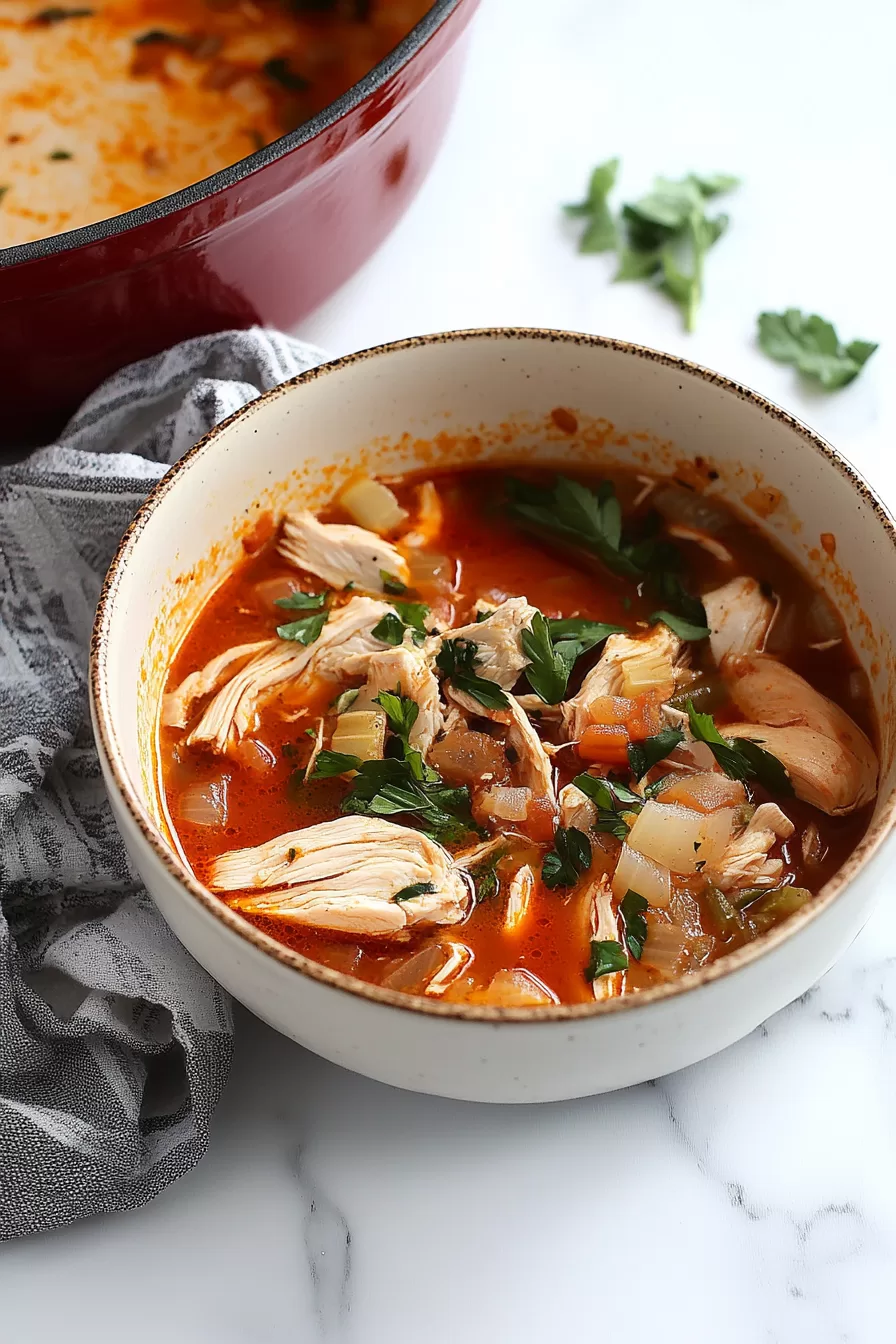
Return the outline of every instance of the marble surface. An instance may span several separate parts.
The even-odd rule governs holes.
[[[700,1066],[624,1093],[549,1107],[488,1108],[400,1093],[325,1064],[238,1011],[235,1066],[205,1161],[145,1209],[3,1247],[0,1257],[1,1344],[151,1344],[386,1344],[523,1344],[577,1338],[704,1344],[880,1344],[893,1338],[891,1291],[896,1225],[896,910],[887,891],[870,923],[825,981],[742,1043]],[[828,434],[891,500],[896,500],[896,334],[888,246],[894,201],[893,8],[882,0],[727,0],[624,0],[483,0],[463,99],[440,161],[409,216],[365,270],[301,329],[335,353],[423,330],[501,322],[565,326],[622,336],[690,355],[758,387]],[[621,153],[625,192],[639,192],[655,171],[722,170],[742,173],[746,184],[731,201],[732,230],[711,258],[699,333],[686,337],[672,308],[640,287],[609,286],[609,261],[576,257],[555,205],[579,195],[592,162]],[[804,392],[788,369],[768,363],[751,343],[756,311],[790,305],[808,306],[836,320],[844,334],[883,342],[860,382],[833,398]]]

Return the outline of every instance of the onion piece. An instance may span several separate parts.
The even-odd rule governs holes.
[[[425,989],[432,979],[447,963],[450,952],[450,946],[442,943],[432,943],[422,948],[412,955],[400,961],[380,982],[384,987],[407,993],[418,993]]]
[[[688,942],[688,937],[684,929],[661,916],[648,912],[645,917],[647,923],[648,931],[641,958],[641,964],[654,970],[668,978],[674,977]]]
[[[622,900],[630,889],[645,898],[652,908],[667,908],[671,899],[671,879],[669,870],[624,843],[612,878],[612,890],[618,900]]]
[[[746,792],[743,784],[714,770],[687,775],[676,780],[662,790],[662,803],[679,803],[698,812],[708,813],[723,807],[737,806],[746,802]]]
[[[520,968],[497,971],[486,989],[475,991],[468,996],[467,1002],[505,1007],[528,1007],[541,1006],[559,1003],[557,996],[535,976],[528,971]]]
[[[455,563],[444,555],[427,552],[410,548],[407,555],[410,587],[419,590],[448,592],[455,587]]]
[[[469,730],[465,726],[449,732],[430,749],[428,759],[444,778],[453,784],[505,783],[510,777],[509,765],[502,745],[486,734]]]
[[[720,858],[731,836],[734,824],[734,808],[724,808],[708,814],[699,813],[676,803],[667,803],[650,800],[644,806],[631,829],[628,840],[630,846],[673,872],[687,874],[701,871],[704,865],[713,863]]]
[[[295,576],[281,575],[258,582],[254,587],[254,593],[256,598],[262,606],[274,612],[281,611],[277,606],[278,600],[286,599],[296,592],[301,590],[301,585]],[[291,618],[283,617],[285,621]]]
[[[177,804],[177,813],[180,820],[197,826],[211,828],[222,828],[227,825],[228,813],[228,801],[227,796],[229,779],[226,775],[216,780],[198,781],[190,785],[180,794]]]
[[[674,486],[666,486],[655,492],[651,501],[652,506],[668,521],[712,534],[719,533],[731,525],[732,517],[724,507],[708,495]]]
[[[841,640],[844,632],[840,617],[830,600],[821,592],[815,591],[812,596],[804,613],[804,630],[807,643],[825,643],[832,640]]]
[[[331,750],[359,757],[363,761],[383,758],[386,730],[386,716],[381,709],[359,710],[351,709],[338,717],[331,741]]]
[[[338,501],[341,506],[359,526],[384,535],[397,529],[407,518],[407,511],[400,506],[396,497],[389,487],[369,477],[363,477],[350,484],[340,495]]]
[[[531,790],[525,787],[515,787],[496,785],[483,792],[478,800],[481,810],[488,816],[501,820],[518,822],[526,819],[529,805],[532,795]]]

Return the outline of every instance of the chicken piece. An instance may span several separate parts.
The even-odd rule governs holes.
[[[508,696],[509,706],[503,709],[489,709],[466,693],[449,686],[448,693],[450,700],[471,716],[486,717],[492,721],[506,726],[505,745],[513,750],[517,758],[515,764],[520,784],[529,788],[535,797],[547,799],[556,810],[557,803],[552,766],[544,745],[525,713],[514,696]]]
[[[161,719],[164,727],[185,728],[189,722],[193,706],[196,701],[214,692],[241,666],[245,665],[253,656],[276,649],[282,643],[276,639],[235,646],[212,658],[202,669],[190,673],[176,689],[163,697]]]
[[[716,664],[721,668],[724,660],[730,656],[754,653],[762,649],[775,612],[775,603],[763,594],[759,583],[753,578],[741,576],[703,596],[703,601],[710,630],[710,646]]]
[[[523,925],[530,907],[535,887],[535,879],[532,869],[528,864],[524,864],[515,873],[510,883],[504,923],[505,932],[517,933]]]
[[[756,810],[746,827],[731,839],[717,864],[703,873],[714,886],[725,892],[747,887],[753,888],[773,886],[779,881],[783,870],[783,861],[779,859],[768,859],[768,853],[776,841],[787,839],[794,833],[795,826],[775,803],[763,803]]]
[[[402,645],[373,654],[368,660],[365,699],[373,700],[382,691],[394,692],[397,688],[400,694],[413,700],[418,706],[418,716],[409,734],[409,744],[420,751],[425,758],[438,734],[442,731],[444,724],[439,685],[433,669],[433,650],[429,654],[422,648]]]
[[[463,639],[478,646],[477,675],[495,682],[505,690],[510,690],[530,660],[522,650],[521,635],[523,630],[529,628],[537,609],[531,606],[523,596],[505,600],[484,620],[447,631],[444,639]]]
[[[871,800],[877,792],[878,760],[875,752],[867,737],[844,710],[810,686],[798,673],[769,655],[728,656],[723,670],[731,698],[751,721],[724,726],[726,736],[757,740],[783,763],[790,774],[797,796],[832,815],[845,815]]]
[[[603,874],[593,886],[589,894],[591,905],[591,938],[596,941],[619,941],[618,919],[613,907],[610,879]],[[592,981],[594,998],[599,1001],[619,996],[623,994],[624,972],[615,972],[610,974],[597,977]]]
[[[387,604],[368,597],[356,597],[333,613],[316,641],[309,645],[283,640],[269,641],[220,688],[187,738],[187,744],[205,743],[220,754],[226,754],[251,730],[258,708],[286,682],[294,683],[301,678],[330,680],[363,672],[372,654],[384,648],[384,643],[372,635],[371,629],[389,609]]]
[[[211,863],[209,885],[213,890],[241,892],[228,901],[234,908],[307,926],[344,931],[361,936],[393,936],[415,926],[456,924],[466,916],[471,901],[470,889],[461,870],[441,847],[420,832],[372,817],[348,816],[282,835],[260,846],[224,853]],[[403,892],[422,883],[431,888],[396,900]]]
[[[406,585],[410,582],[407,563],[395,546],[372,532],[352,524],[321,524],[309,510],[284,516],[282,536],[277,550],[283,558],[298,568],[319,576],[332,588],[343,589],[350,583],[361,590],[380,593],[385,591],[384,573]]]
[[[674,692],[683,642],[666,624],[658,623],[642,636],[615,634],[609,637],[598,662],[586,677],[577,695],[562,704],[564,728],[570,740],[578,740],[591,721],[591,709],[595,701],[604,697],[627,696],[654,688],[664,701]]]
[[[410,548],[425,548],[438,539],[443,525],[443,511],[440,497],[434,483],[429,480],[423,482],[417,489],[418,512],[413,530],[402,536],[402,546]]]
[[[559,793],[559,825],[566,829],[573,827],[587,833],[597,818],[596,805],[577,787],[570,782]]]

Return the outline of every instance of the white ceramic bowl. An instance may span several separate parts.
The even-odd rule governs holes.
[[[156,486],[123,539],[102,593],[95,630],[91,684],[96,737],[115,815],[134,861],[167,922],[198,961],[241,1001],[272,1026],[332,1061],[397,1086],[464,1099],[524,1102],[567,1098],[624,1087],[699,1061],[742,1037],[817,981],[857,934],[882,883],[896,801],[892,722],[896,669],[889,631],[896,630],[896,533],[891,517],[849,464],[807,428],[751,391],[685,361],[616,341],[550,331],[492,330],[437,335],[374,349],[322,366],[263,396],[210,433]],[[359,462],[386,473],[434,465],[522,459],[568,466],[606,461],[716,476],[712,486],[753,516],[828,593],[843,614],[871,683],[882,732],[882,784],[871,829],[843,870],[798,915],[757,942],[675,984],[605,1004],[512,1010],[437,1003],[374,987],[309,961],[260,933],[201,886],[169,844],[157,801],[153,746],[167,661],[202,602],[241,553],[241,538],[266,509],[326,502]],[[574,411],[579,427],[570,434],[568,417],[550,415],[557,406]]]

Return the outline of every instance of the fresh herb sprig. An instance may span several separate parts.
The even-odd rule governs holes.
[[[471,641],[461,638],[444,640],[436,659],[436,666],[451,682],[455,689],[470,696],[488,709],[499,710],[509,707],[509,697],[495,681],[479,676],[475,669],[479,663],[478,645]]]
[[[544,856],[541,873],[543,884],[552,889],[573,886],[583,874],[589,870],[592,860],[591,842],[585,833],[574,827],[565,828],[557,827],[554,837],[554,847]]]
[[[593,825],[595,830],[612,835],[623,841],[627,838],[629,827],[622,813],[627,812],[638,812],[643,805],[644,799],[620,781],[611,778],[595,776],[588,773],[580,773],[571,782],[595,805],[596,819]]]
[[[571,218],[583,219],[587,222],[578,242],[578,250],[582,253],[599,253],[615,250],[618,238],[617,225],[608,203],[608,197],[616,182],[620,160],[615,158],[596,166],[592,171],[586,196],[582,202],[564,205],[564,212]]]
[[[531,662],[526,669],[526,677],[534,692],[547,704],[557,704],[565,697],[570,675],[578,658],[614,633],[621,631],[622,627],[604,623],[573,618],[560,620],[547,620],[541,612],[535,612],[529,629],[521,631],[521,648]]]
[[[719,766],[728,777],[744,782],[755,780],[773,794],[779,796],[793,796],[794,789],[786,770],[780,760],[762,747],[759,742],[743,738],[727,739],[720,733],[711,714],[697,711],[692,701],[688,699],[687,708],[691,733],[695,739],[708,745]]]
[[[776,361],[792,365],[804,376],[815,381],[827,390],[837,390],[852,382],[878,347],[876,343],[856,339],[846,345],[842,344],[833,325],[818,315],[803,314],[799,309],[791,308],[781,313],[763,312],[758,316],[758,342],[764,353]]]

